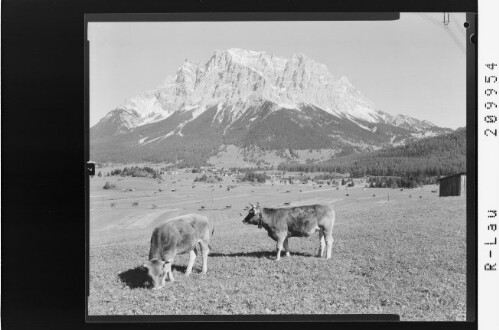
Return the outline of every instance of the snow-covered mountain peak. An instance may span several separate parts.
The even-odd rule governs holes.
[[[177,74],[180,72],[188,72],[194,74],[195,74],[198,69],[200,66],[200,64],[192,61],[186,58],[183,63],[181,67],[177,70]]]
[[[349,79],[347,77],[343,76],[342,76],[338,79],[338,83],[342,85],[346,86],[350,88],[353,88],[353,86]]]
[[[403,127],[415,127],[418,131],[435,125],[430,123],[402,115],[396,116],[377,110],[372,102],[353,86],[347,76],[335,79],[326,66],[311,59],[301,53],[294,54],[287,58],[260,51],[232,48],[225,50],[216,50],[206,63],[197,63],[187,59],[182,63],[173,76],[169,76],[155,89],[147,91],[127,100],[116,108],[133,113],[133,119],[125,118],[127,127],[139,126],[168,118],[172,113],[191,111],[193,120],[213,106],[217,107],[216,116],[219,122],[231,124],[243,115],[247,109],[267,101],[281,108],[300,110],[305,105],[312,105],[340,118],[345,118],[354,122],[360,126],[369,123],[383,123]]]
[[[226,52],[235,59],[239,59],[244,62],[244,61],[253,59],[254,60],[261,56],[262,56],[266,53],[262,51],[260,51],[246,50],[238,48],[231,48],[226,51]]]
[[[414,128],[419,131],[427,129],[431,127],[435,127],[436,125],[426,120],[421,121],[412,117],[405,115],[400,114],[393,117],[393,120],[390,121],[390,124],[401,127],[410,127]]]
[[[422,123],[426,124],[424,125],[432,126],[436,126],[435,124],[427,120],[422,120]]]

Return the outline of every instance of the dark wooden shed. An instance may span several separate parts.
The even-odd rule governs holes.
[[[466,195],[466,173],[459,173],[454,175],[453,175],[439,179],[439,197],[454,196],[459,196]]]

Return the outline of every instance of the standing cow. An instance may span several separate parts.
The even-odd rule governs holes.
[[[323,257],[326,247],[326,259],[331,258],[333,239],[332,235],[335,218],[335,211],[329,206],[320,204],[300,206],[288,208],[261,208],[257,203],[257,207],[251,204],[251,208],[248,214],[243,221],[244,224],[258,225],[258,228],[265,228],[271,238],[277,242],[277,256],[276,260],[280,260],[280,255],[283,248],[286,250],[286,256],[290,255],[288,240],[289,237],[307,237],[319,231],[320,245],[317,257]]]
[[[214,228],[210,224],[205,216],[193,214],[189,214],[170,219],[155,228],[152,234],[150,246],[149,258],[149,262],[142,265],[148,269],[148,274],[152,279],[155,289],[159,289],[165,285],[165,278],[168,275],[170,281],[174,281],[171,267],[173,262],[174,257],[178,254],[190,253],[186,276],[190,275],[196,256],[196,247],[199,242],[202,254],[202,272],[207,273],[207,259],[209,251],[209,241],[214,232]]]

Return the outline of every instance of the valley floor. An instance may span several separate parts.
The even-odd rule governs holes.
[[[436,185],[413,189],[349,188],[314,188],[310,185],[255,185],[224,182],[219,184],[193,183],[194,173],[167,177],[165,182],[145,178],[95,177],[90,179],[90,257],[88,311],[90,315],[254,314],[307,314],[382,313],[399,314],[402,321],[465,320],[466,304],[466,197],[438,197]],[[168,218],[187,213],[205,214],[215,226],[207,274],[200,274],[201,258],[197,259],[192,276],[185,277],[188,255],[177,256],[174,263],[174,281],[161,290],[150,290],[145,272],[138,267],[148,259],[150,236],[154,227]],[[330,260],[315,258],[319,245],[318,234],[305,238],[290,238],[291,256],[275,260],[275,244],[262,229],[241,224],[248,202],[271,206],[323,203],[331,204],[336,209],[333,254]],[[102,189],[106,180],[117,184],[118,189],[106,190]],[[230,191],[225,188],[230,184],[238,186]],[[135,191],[123,192],[128,187]]]

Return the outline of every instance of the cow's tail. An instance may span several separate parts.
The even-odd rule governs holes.
[[[200,242],[198,245],[197,243],[195,247],[194,248],[197,255],[198,253],[198,249],[202,248],[201,247]],[[210,240],[213,235],[214,233],[214,226],[211,231]],[[208,243],[208,246],[209,250],[213,250],[212,246]]]
[[[211,237],[209,238],[212,238],[214,234],[215,229],[214,225],[211,232]],[[212,250],[213,249],[211,245],[209,243],[208,245],[209,249]]]

